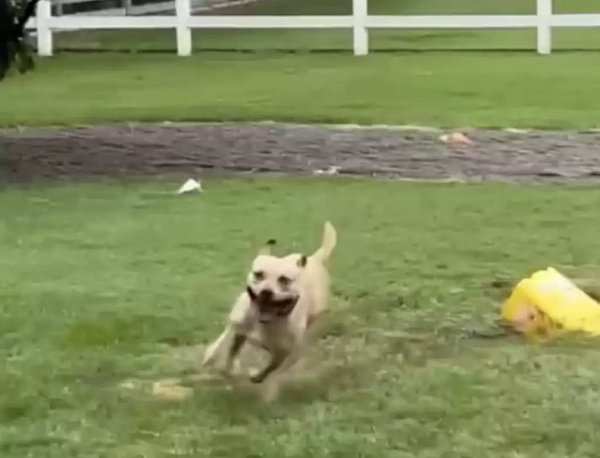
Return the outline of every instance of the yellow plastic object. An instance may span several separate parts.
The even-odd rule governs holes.
[[[502,306],[501,313],[502,318],[510,323],[518,331],[530,336],[548,334],[561,329],[571,331],[580,331],[595,335],[600,335],[600,305],[568,279],[553,268],[549,268],[534,273],[531,277],[525,279],[518,283],[511,295]]]

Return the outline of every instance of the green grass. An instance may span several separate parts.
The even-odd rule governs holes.
[[[0,125],[31,124],[66,124],[132,120],[163,121],[271,120],[309,122],[345,122],[490,127],[514,126],[564,128],[597,128],[600,124],[600,101],[591,95],[597,90],[596,70],[600,65],[600,56],[593,52],[567,53],[544,58],[533,53],[534,31],[462,31],[376,31],[371,34],[375,49],[486,49],[499,48],[528,49],[532,52],[412,53],[376,54],[360,59],[345,53],[285,55],[269,53],[249,54],[199,52],[195,57],[184,59],[169,55],[65,55],[40,61],[40,68],[34,73],[5,82],[0,88]],[[309,31],[217,31],[196,32],[201,49],[305,49],[332,48],[329,32]],[[516,1],[475,3],[471,1],[440,2],[436,0],[394,2],[381,0],[371,2],[373,12],[410,14],[441,13],[530,13],[533,2]],[[123,46],[141,49],[162,49],[167,41],[174,45],[174,34],[169,31],[112,32],[57,34],[58,48],[74,45],[84,48],[119,49]],[[248,14],[346,14],[351,2],[336,2],[281,0],[254,4]],[[556,44],[567,43],[566,48],[595,48],[598,41],[594,36],[598,30],[559,30],[555,32]],[[571,3],[557,2],[556,10],[561,12],[593,11],[599,7],[583,0]],[[334,39],[336,49],[349,49],[350,33],[343,32]],[[508,45],[500,37],[506,37],[512,44]]]
[[[473,49],[535,49],[535,30],[467,30],[454,31],[434,30],[376,30],[371,32],[371,49],[376,50]],[[352,50],[351,31],[337,30],[196,30],[193,35],[194,49],[198,51],[209,49],[230,50],[268,50],[279,49],[312,50],[325,49]],[[378,14],[533,14],[535,10],[535,0],[484,0],[370,0],[370,13]],[[56,36],[56,49],[161,50],[175,52],[175,31],[152,31],[110,31],[61,33]],[[241,14],[264,15],[351,15],[352,0],[265,0],[242,9]],[[600,30],[595,29],[562,29],[554,32],[554,49],[599,49]],[[600,6],[594,0],[555,0],[555,11],[559,13],[589,13],[600,12]],[[240,10],[231,10],[232,13],[240,14]],[[221,14],[227,14],[228,10],[222,10]]]
[[[6,80],[0,87],[0,125],[23,124],[69,124],[132,120],[261,120],[417,124],[445,126],[476,126],[480,127],[531,126],[566,128],[596,127],[600,125],[600,98],[589,96],[596,93],[598,84],[596,69],[600,68],[600,54],[572,53],[541,57],[532,54],[448,53],[426,53],[421,55],[374,55],[363,58],[339,55],[264,56],[260,57],[210,54],[185,59],[174,56],[123,55],[65,56],[40,61],[36,72]]]
[[[0,454],[1,458],[276,457],[501,457],[594,458],[600,448],[598,399],[600,395],[600,358],[596,343],[572,337],[544,344],[529,344],[518,338],[482,339],[470,331],[490,330],[503,295],[489,285],[496,278],[514,282],[536,269],[552,265],[568,273],[597,272],[600,189],[489,184],[447,185],[358,180],[270,179],[206,180],[206,194],[184,199],[171,193],[178,184],[170,181],[7,186],[0,189],[0,357]],[[600,56],[593,53],[571,53],[542,58],[530,53],[444,53],[373,55],[361,60],[348,55],[242,56],[208,53],[188,59],[165,56],[63,56],[41,61],[37,71],[0,84],[0,124],[68,124],[131,120],[267,120],[379,123],[412,123],[443,126],[597,127],[600,123],[600,102],[595,97]],[[280,402],[268,408],[259,405],[247,390],[229,390],[227,384],[195,378],[199,346],[217,334],[256,250],[267,238],[276,237],[284,250],[311,250],[318,242],[323,222],[329,218],[339,229],[339,245],[333,260],[333,313],[323,339],[309,351],[306,369],[288,385]],[[530,47],[534,43],[509,32],[462,32],[374,33],[375,47],[506,47],[502,33],[510,47]],[[333,35],[294,34],[202,32],[194,37],[206,47],[235,47],[242,42],[258,50],[273,47],[331,47]],[[158,401],[150,394],[152,382],[169,377],[185,377],[194,389],[193,399],[175,404]],[[419,2],[396,3],[400,13],[471,12],[472,2]],[[479,12],[521,12],[522,2],[487,2]],[[128,36],[141,47],[162,47],[166,41],[155,33]],[[122,47],[122,35],[88,35],[84,39]],[[302,4],[335,15],[334,4],[313,1]],[[586,11],[588,3],[571,3],[571,8]]]
[[[39,185],[4,188],[0,194],[0,317],[0,350],[4,363],[0,372],[0,448],[2,458],[114,457],[119,458],[278,456],[361,457],[595,457],[599,448],[597,399],[600,395],[600,354],[594,344],[571,338],[548,344],[528,344],[517,338],[476,339],[467,331],[486,328],[497,316],[500,296],[487,285],[495,278],[517,279],[539,267],[597,264],[600,243],[597,234],[600,190],[498,185],[442,185],[352,180],[212,180],[205,181],[206,194],[185,199],[171,194],[176,182]],[[310,378],[291,380],[279,404],[261,408],[249,393],[227,390],[218,382],[194,382],[194,398],[181,404],[160,403],[147,390],[159,378],[188,375],[196,371],[194,347],[216,335],[256,250],[269,237],[279,238],[283,250],[315,248],[325,219],[332,219],[340,233],[332,268],[334,279],[333,313],[325,337],[309,353]],[[124,379],[135,381],[133,389],[119,388]]]

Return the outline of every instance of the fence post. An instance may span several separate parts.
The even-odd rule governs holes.
[[[52,56],[53,52],[53,38],[52,31],[50,27],[50,24],[52,13],[50,0],[41,0],[37,3],[36,12],[37,52],[39,56]]]
[[[189,26],[189,19],[191,16],[191,0],[175,0],[175,6],[177,22],[176,29],[177,51],[178,56],[190,56],[192,52],[192,34],[191,29]]]
[[[353,0],[353,44],[354,56],[361,56],[369,54],[368,33],[366,25],[366,21],[368,14],[368,0]]]
[[[551,54],[552,46],[552,36],[551,21],[553,13],[553,9],[552,0],[537,0],[537,18],[538,22],[537,27],[537,50],[538,54],[546,55]]]
[[[125,15],[128,16],[132,15],[132,0],[123,0],[123,6],[125,11]]]

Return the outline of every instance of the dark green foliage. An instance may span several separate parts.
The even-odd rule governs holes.
[[[25,24],[34,13],[38,0],[22,0],[18,1],[8,0],[0,0],[0,81],[5,77],[12,65],[16,65],[18,72],[23,73],[32,69],[34,65],[31,48],[26,41]]]

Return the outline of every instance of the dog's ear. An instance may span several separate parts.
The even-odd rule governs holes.
[[[307,262],[307,256],[303,255],[301,255],[297,262],[298,267],[303,268],[306,266]]]
[[[277,242],[276,241],[275,239],[269,239],[265,245],[259,250],[259,254],[264,255],[270,255],[271,253],[271,247],[275,246]]]

